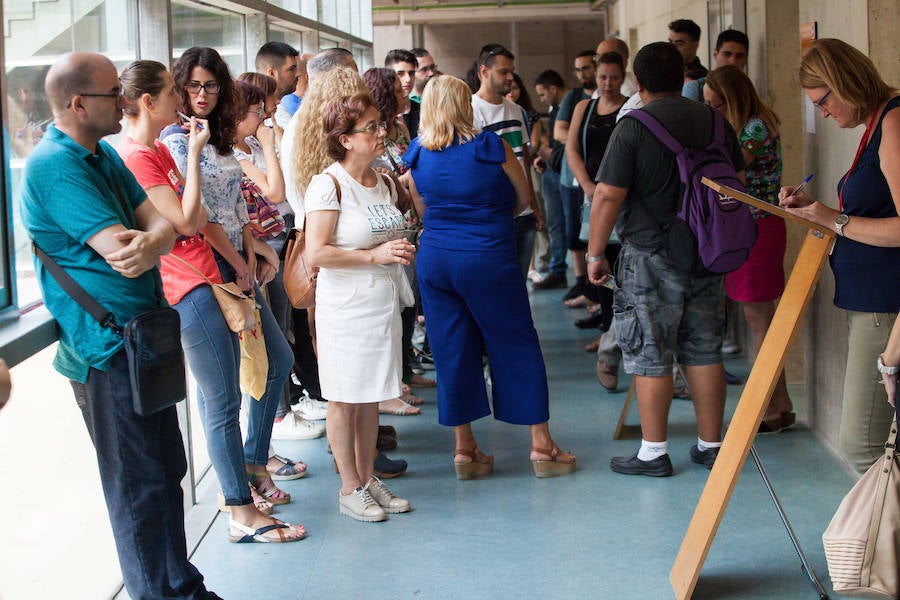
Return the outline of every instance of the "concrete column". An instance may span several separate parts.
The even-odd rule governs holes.
[[[151,60],[156,60],[166,65],[170,65],[172,61],[172,40],[170,16],[171,12],[171,0],[156,0],[151,2],[147,1],[138,2],[138,34],[139,40],[138,55],[140,59]]]

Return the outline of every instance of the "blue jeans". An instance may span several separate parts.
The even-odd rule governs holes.
[[[209,456],[220,483],[227,505],[245,505],[251,502],[243,453],[239,417],[241,398],[239,383],[240,353],[238,335],[229,329],[209,286],[201,285],[190,291],[173,307],[180,314],[182,344],[188,364],[197,382],[198,409],[205,434]]]
[[[527,278],[527,276],[533,253],[536,230],[536,219],[533,213],[527,215],[515,217],[516,246],[517,258],[522,272],[523,278]]]
[[[188,470],[175,408],[171,407],[148,417],[141,417],[134,412],[127,361],[123,350],[113,357],[108,372],[90,369],[86,383],[70,382],[96,451],[101,481],[126,589],[133,600],[147,600],[163,598],[198,599],[209,597],[201,573],[188,561],[184,527],[183,496],[181,481]]]
[[[560,184],[560,174],[548,169],[544,170],[541,186],[541,193],[544,199],[546,229],[549,239],[550,251],[549,268],[550,274],[564,276],[566,272],[566,252],[567,246],[563,226],[564,222]]]
[[[267,461],[273,423],[283,389],[290,374],[293,362],[293,353],[272,312],[262,295],[258,285],[254,285],[255,298],[258,305],[268,360],[267,384],[262,397],[250,402],[247,435],[244,445],[244,459],[247,464],[258,465],[265,465]],[[227,261],[216,253],[216,261],[224,281],[230,282],[235,280],[235,271]]]
[[[584,200],[585,195],[583,190],[580,186],[576,187],[570,187],[561,184],[560,189],[564,226],[564,237],[568,250],[575,251],[584,251],[588,248],[586,242],[580,239],[581,225],[582,221]]]
[[[284,262],[281,261],[279,270],[274,279],[266,285],[266,291],[270,308],[277,323],[282,332],[286,336],[293,326],[291,318],[292,312],[292,307],[287,296],[284,286],[283,279]],[[290,409],[290,386],[286,384],[282,389],[281,400],[275,415],[282,418]]]

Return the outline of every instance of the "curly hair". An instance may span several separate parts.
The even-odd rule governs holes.
[[[219,86],[216,107],[206,116],[210,130],[210,144],[222,155],[229,155],[232,151],[237,126],[240,116],[240,109],[235,94],[234,83],[227,65],[215,49],[206,47],[191,47],[176,61],[172,73],[181,95],[181,111],[190,116],[195,116],[191,107],[190,96],[184,86],[190,80],[193,69],[199,66],[213,74]]]
[[[373,67],[369,69],[363,74],[363,78],[374,99],[376,107],[379,111],[381,120],[389,125],[393,123],[400,111],[395,92],[395,84],[398,77],[394,69]]]
[[[357,94],[334,99],[327,103],[323,109],[323,117],[322,121],[324,134],[324,140],[328,156],[337,161],[342,161],[346,156],[347,150],[340,141],[340,137],[349,133],[369,108],[377,108],[375,101],[368,93],[357,93]]]
[[[356,70],[343,66],[326,72],[313,81],[299,111],[297,127],[294,136],[291,163],[296,174],[297,188],[303,192],[313,176],[321,172],[334,161],[327,154],[324,138],[323,113],[325,108],[332,99],[355,95],[359,93],[369,93],[364,81]]]

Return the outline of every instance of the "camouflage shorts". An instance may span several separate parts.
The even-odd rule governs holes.
[[[660,255],[625,244],[617,263],[617,278],[620,289],[616,290],[614,298],[615,329],[618,342],[622,350],[625,372],[648,376],[663,376],[671,373],[674,359],[684,366],[702,366],[721,362],[721,349],[725,323],[723,276],[701,278],[693,277],[675,267]]]

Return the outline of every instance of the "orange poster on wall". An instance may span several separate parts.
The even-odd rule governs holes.
[[[817,22],[814,21],[801,24],[800,29],[801,53],[804,53],[810,44],[817,39]]]

